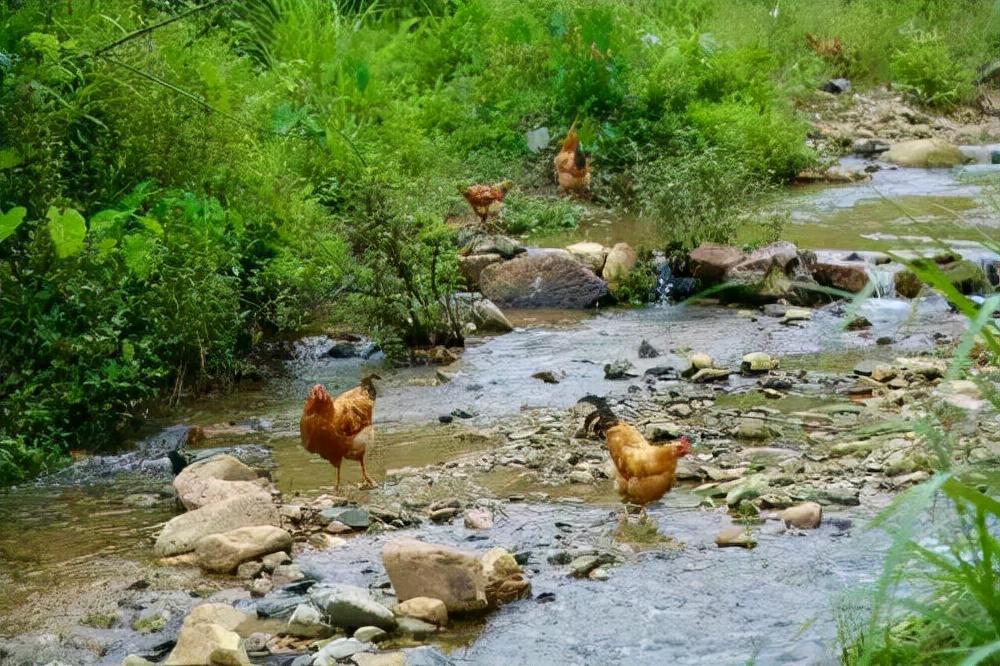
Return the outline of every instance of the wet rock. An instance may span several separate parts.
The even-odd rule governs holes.
[[[249,591],[252,598],[260,598],[269,594],[274,589],[274,584],[271,579],[267,574],[262,574],[261,576],[253,580],[250,586]]]
[[[812,502],[806,502],[785,509],[778,514],[780,519],[789,526],[801,529],[814,529],[819,527],[822,519],[822,508],[818,503]]]
[[[715,538],[716,545],[721,548],[728,547],[740,547],[750,549],[756,546],[756,542],[747,528],[740,526],[730,526],[719,531]]]
[[[367,529],[370,524],[371,520],[369,512],[363,509],[354,507],[348,508],[333,507],[319,512],[319,519],[326,522],[331,522],[336,521],[354,529]]]
[[[604,378],[610,380],[619,380],[637,376],[639,375],[634,371],[634,365],[629,360],[620,360],[604,365]]]
[[[741,364],[741,369],[744,374],[752,374],[768,372],[777,368],[779,364],[777,360],[772,358],[767,354],[762,352],[753,352],[743,356]]]
[[[689,253],[688,260],[692,275],[696,278],[711,283],[721,281],[729,269],[745,260],[745,255],[742,251],[735,247],[710,243],[705,243]]]
[[[652,442],[670,441],[676,439],[682,435],[685,430],[677,423],[661,421],[651,423],[646,426],[644,432],[647,439]]]
[[[599,243],[589,242],[579,242],[566,247],[566,249],[576,260],[590,269],[596,274],[600,275],[604,267],[606,259],[608,255],[608,249]]]
[[[835,78],[828,81],[821,86],[821,89],[825,92],[837,95],[850,92],[852,88],[849,80],[845,78]]]
[[[350,585],[330,584],[319,584],[310,589],[309,596],[312,604],[323,611],[332,626],[350,628],[372,625],[391,631],[395,625],[395,617],[388,608],[374,600],[367,590]]]
[[[445,507],[431,510],[429,516],[431,521],[437,523],[442,523],[449,522],[456,517],[460,510],[458,507]]]
[[[588,471],[582,470],[575,470],[569,474],[569,482],[575,484],[589,484],[593,482],[594,478],[592,474]]]
[[[601,557],[594,555],[583,555],[572,560],[569,564],[569,575],[580,578],[587,577],[593,571],[599,567],[602,563]]]
[[[459,319],[464,322],[472,322],[475,326],[475,330],[481,333],[503,334],[514,330],[513,326],[497,305],[491,301],[476,294],[460,293],[454,295],[453,301],[456,305]]]
[[[263,565],[261,562],[253,561],[249,561],[239,565],[237,569],[237,577],[248,580],[257,577],[263,570]]]
[[[354,639],[363,643],[378,643],[388,638],[388,633],[382,629],[374,626],[359,627],[353,634]]]
[[[714,368],[706,368],[697,371],[691,378],[692,383],[704,383],[724,380],[728,378],[731,373],[728,369]]]
[[[788,308],[782,318],[781,323],[786,324],[799,321],[807,321],[812,319],[812,311],[807,309],[799,308]]]
[[[493,515],[486,509],[479,508],[467,510],[464,515],[464,524],[467,529],[485,530],[493,528]]]
[[[266,494],[265,490],[256,483],[258,475],[254,470],[231,455],[223,454],[189,464],[174,479],[173,486],[186,509],[192,510],[225,499],[247,494]]]
[[[262,652],[266,650],[267,642],[272,639],[272,634],[264,632],[254,632],[245,639],[245,647],[248,652]]]
[[[235,528],[268,525],[278,527],[281,523],[280,515],[268,495],[251,494],[237,496],[207,505],[195,510],[175,517],[165,524],[155,544],[155,551],[158,556],[171,556],[194,550],[198,541],[208,535],[226,532]]]
[[[496,254],[505,259],[511,259],[527,251],[523,244],[506,236],[482,234],[473,230],[469,236],[462,238],[467,234],[460,234],[459,243],[463,245],[460,254],[467,256],[473,255]]]
[[[686,378],[691,378],[701,370],[714,368],[714,360],[708,354],[700,353],[695,353],[690,356],[689,361],[689,366],[680,374]]]
[[[895,363],[903,370],[908,373],[920,376],[928,380],[933,380],[938,379],[944,376],[947,370],[947,365],[944,359],[925,357],[908,357],[895,359]]]
[[[303,579],[304,575],[298,565],[293,563],[278,566],[273,570],[272,579],[275,585],[285,585],[292,582],[298,581]]]
[[[655,358],[659,356],[659,352],[645,339],[641,341],[638,352],[638,357],[644,359]]]
[[[358,640],[351,638],[339,638],[327,644],[317,652],[311,663],[314,666],[337,666],[340,661],[348,658],[359,653],[370,651],[372,649],[370,643],[364,643]]]
[[[814,278],[820,285],[854,293],[862,291],[867,285],[869,278],[865,265],[857,262],[817,262],[812,271]]]
[[[486,580],[485,588],[487,603],[493,607],[519,600],[531,596],[531,583],[526,579],[520,566],[514,556],[503,548],[495,547],[487,551],[480,559],[483,574]]]
[[[265,571],[272,574],[279,566],[290,564],[292,560],[291,559],[287,552],[281,551],[277,552],[273,552],[266,555],[262,558],[262,565]]]
[[[781,432],[770,426],[763,418],[750,418],[741,418],[734,434],[738,439],[759,441],[769,439],[780,436]]]
[[[634,269],[638,261],[638,256],[635,250],[629,244],[620,242],[614,245],[607,255],[604,266],[601,273],[604,280],[611,284],[618,282]]]
[[[413,617],[405,616],[398,619],[397,633],[410,636],[418,640],[422,640],[435,633],[438,629],[435,625]]]
[[[579,309],[593,306],[609,295],[608,286],[602,279],[570,257],[551,254],[528,254],[511,261],[486,267],[480,275],[480,286],[482,293],[496,304],[506,307],[545,307]]]
[[[799,261],[798,250],[794,244],[784,241],[779,241],[754,250],[741,261],[727,270],[727,277],[731,279],[739,279],[741,275],[764,272],[773,266],[777,266],[787,273],[795,263]]]
[[[165,666],[189,666],[193,664],[224,664],[238,666],[249,666],[250,662],[239,636],[234,630],[247,619],[246,615],[224,604],[204,604],[193,609],[184,622],[178,635],[176,644],[164,663]]]
[[[889,143],[880,139],[874,138],[866,138],[862,137],[854,140],[852,147],[852,153],[866,157],[872,157],[888,151],[890,147]]]
[[[309,599],[307,595],[298,593],[293,593],[283,590],[277,592],[273,595],[256,602],[256,610],[258,617],[265,618],[284,618],[289,617],[297,606],[308,603]]]
[[[310,638],[323,638],[332,635],[333,631],[332,627],[323,622],[323,618],[319,610],[309,604],[300,604],[291,615],[286,626],[286,633],[294,636]]]
[[[848,506],[856,506],[860,504],[858,489],[849,486],[837,485],[833,485],[806,493],[811,499],[821,504],[836,504]]]
[[[548,384],[558,384],[559,382],[555,375],[552,371],[539,371],[530,376],[534,378],[542,381]]]
[[[896,143],[882,156],[884,160],[905,167],[930,168],[949,168],[963,164],[968,160],[958,147],[940,138],[918,139]]]
[[[279,527],[265,525],[240,528],[223,533],[207,535],[198,540],[195,549],[198,565],[206,571],[222,573],[231,573],[243,562],[257,558],[263,555],[289,549],[292,544],[291,534]]]
[[[848,321],[845,326],[845,330],[850,331],[856,331],[870,329],[872,325],[872,322],[864,316],[857,316]]]
[[[508,560],[501,553],[488,552],[489,562],[473,553],[442,545],[430,544],[407,538],[389,541],[383,549],[384,565],[400,602],[417,597],[430,597],[442,600],[450,612],[461,612],[481,610],[500,604],[509,592],[530,587],[512,556]]]
[[[490,265],[501,262],[505,259],[499,253],[485,253],[483,254],[459,255],[458,260],[459,270],[465,282],[466,287],[470,289],[478,289],[480,275],[483,269]]]
[[[414,597],[397,605],[394,610],[397,615],[411,617],[439,626],[445,626],[448,622],[448,614],[446,606],[442,600],[426,597]]]
[[[856,364],[853,369],[854,374],[862,376],[871,376],[874,370],[881,365],[879,361],[870,359],[864,359]]]

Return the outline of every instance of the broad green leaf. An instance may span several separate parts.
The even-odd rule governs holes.
[[[96,246],[98,250],[102,256],[106,256],[112,250],[117,246],[117,240],[114,238],[103,238]]]
[[[22,156],[13,148],[0,150],[0,171],[15,167],[22,162]]]
[[[162,226],[159,221],[152,217],[146,216],[142,216],[139,221],[146,229],[153,232],[158,236],[162,236],[164,231]]]
[[[122,246],[125,265],[132,274],[144,280],[148,276],[151,270],[150,264],[150,245],[148,240],[140,234],[131,234],[125,238]]]
[[[112,230],[126,213],[117,210],[107,209],[99,212],[92,216],[89,221],[89,228],[91,233],[96,234],[101,234]]]
[[[24,207],[15,207],[0,215],[0,241],[2,241],[12,234],[23,222],[27,211]]]
[[[68,208],[61,212],[53,205],[49,210],[47,216],[49,221],[48,229],[59,258],[66,258],[77,254],[83,250],[86,231],[86,225],[83,217],[76,209]]]

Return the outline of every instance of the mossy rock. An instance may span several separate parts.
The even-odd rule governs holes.
[[[960,260],[948,264],[938,265],[937,269],[941,271],[952,285],[962,294],[981,294],[989,288],[986,275],[979,265],[969,260]],[[910,270],[903,270],[895,275],[895,290],[898,295],[905,298],[914,298],[919,295],[923,285],[920,279]]]

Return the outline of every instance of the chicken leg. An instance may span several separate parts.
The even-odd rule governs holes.
[[[361,466],[362,480],[361,484],[359,484],[359,489],[365,490],[366,489],[373,489],[377,487],[377,485],[374,481],[368,474],[366,470],[365,457],[363,452],[359,460]],[[375,428],[373,423],[370,427],[371,429],[371,444],[374,449],[375,442]]]

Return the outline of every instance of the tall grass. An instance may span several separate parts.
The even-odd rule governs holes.
[[[850,666],[921,664],[960,664],[964,666],[1000,663],[1000,501],[966,479],[969,470],[952,462],[960,456],[961,411],[942,403],[932,407],[917,428],[922,444],[934,454],[936,472],[932,478],[895,498],[869,527],[886,529],[892,537],[882,576],[874,587],[869,620],[860,620],[856,612],[844,611],[841,621],[842,662]],[[947,379],[965,377],[969,367],[969,353],[981,342],[993,366],[1000,358],[993,315],[1000,309],[1000,296],[991,296],[979,307],[959,293],[936,264],[917,260],[907,263],[923,282],[947,298],[970,322],[957,348]],[[1000,409],[1000,397],[993,383],[996,378],[980,375],[974,378],[995,411]]]

